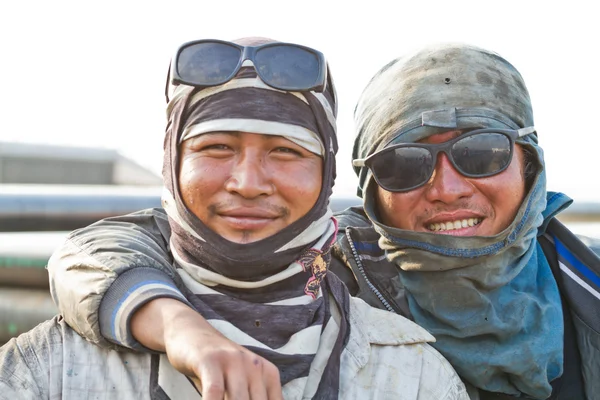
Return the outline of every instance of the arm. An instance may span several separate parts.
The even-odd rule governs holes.
[[[190,377],[206,399],[220,399],[224,398],[243,399],[247,398],[276,400],[282,398],[282,393],[279,372],[275,365],[224,337],[196,312],[181,302],[173,299],[160,298],[151,301],[138,310],[131,320],[131,329],[135,338],[150,349],[166,353],[173,368]]]
[[[131,316],[143,305],[155,298],[168,297],[187,302],[174,283],[177,278],[168,247],[170,232],[167,216],[162,209],[150,209],[119,217],[109,218],[75,231],[68,236],[65,242],[51,257],[48,264],[51,294],[61,313],[69,325],[85,338],[104,347],[109,347],[116,343],[130,348],[143,349],[131,336],[128,327]]]
[[[166,215],[162,209],[152,209],[124,216],[106,219],[70,234],[64,245],[55,252],[48,264],[51,293],[67,323],[85,338],[104,347],[112,346],[110,342],[138,350],[164,352],[177,370],[196,379],[195,384],[204,390],[205,398],[222,398],[224,393],[240,399],[251,394],[251,398],[280,399],[281,395],[279,372],[273,364],[225,338],[192,308],[173,282],[179,279],[173,267],[168,245],[170,231]]]

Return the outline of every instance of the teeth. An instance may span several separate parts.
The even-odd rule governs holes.
[[[431,224],[428,227],[429,230],[438,232],[439,231],[445,231],[465,228],[474,226],[480,223],[482,219],[476,218],[470,218],[468,219],[464,219],[460,220],[437,223]]]

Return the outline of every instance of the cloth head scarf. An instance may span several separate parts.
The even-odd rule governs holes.
[[[348,292],[335,276],[327,273],[330,257],[329,251],[336,234],[336,223],[329,208],[329,200],[334,182],[337,145],[335,126],[336,108],[335,89],[330,79],[324,93],[306,92],[287,92],[271,88],[261,81],[253,67],[244,66],[233,80],[219,86],[202,89],[181,85],[171,88],[167,110],[168,123],[164,147],[163,175],[165,186],[162,199],[172,230],[171,251],[187,288],[190,301],[206,319],[230,337],[241,338],[238,342],[279,366],[282,385],[296,379],[307,379],[319,343],[325,332],[330,336],[335,331],[331,356],[318,385],[311,389],[318,398],[335,398],[338,389],[340,354],[347,341],[349,329],[347,324]],[[239,131],[269,135],[280,135],[323,157],[322,189],[316,203],[307,214],[271,237],[248,244],[239,244],[228,241],[211,230],[184,205],[178,185],[180,143],[187,139],[212,131]],[[337,332],[331,324],[332,307],[338,307],[342,317]],[[272,41],[263,39],[244,39],[236,42],[245,45],[255,45]]]
[[[537,174],[514,220],[505,230],[492,237],[462,237],[404,230],[385,225],[378,218],[375,194],[376,182],[366,167],[354,168],[360,180],[358,193],[364,197],[365,210],[380,235],[380,245],[389,259],[397,264],[414,320],[436,336],[435,347],[451,362],[461,376],[475,386],[488,391],[545,398],[553,391],[549,382],[563,373],[563,323],[560,296],[547,261],[536,240],[547,210],[543,153],[534,134],[517,140],[521,146],[529,148],[536,158]],[[355,111],[355,120],[358,132],[353,151],[354,158],[364,158],[391,144],[403,142],[415,142],[434,134],[456,129],[492,128],[517,129],[533,125],[533,114],[529,95],[520,73],[507,61],[493,52],[463,44],[443,44],[426,48],[392,61],[374,76],[362,94]],[[557,212],[564,204],[551,206]]]

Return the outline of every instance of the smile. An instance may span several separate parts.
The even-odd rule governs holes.
[[[476,226],[481,222],[482,218],[467,218],[469,219],[464,219],[439,223],[435,223],[429,224],[428,229],[431,231],[437,232],[453,230]]]

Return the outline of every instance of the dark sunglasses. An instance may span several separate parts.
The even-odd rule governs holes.
[[[320,92],[324,90],[327,79],[327,68],[324,56],[321,52],[307,47],[295,44],[275,42],[256,46],[243,46],[225,41],[209,39],[189,42],[182,45],[177,51],[171,63],[171,83],[176,84],[184,84],[201,88],[221,85],[233,79],[242,67],[246,60],[252,61],[255,70],[262,81],[267,85],[279,90],[292,91],[313,91]]]
[[[356,168],[365,166],[369,168],[379,186],[390,192],[406,192],[417,188],[427,183],[430,179],[434,171],[438,154],[444,152],[456,170],[466,177],[475,178],[490,177],[503,171],[510,165],[514,148],[514,143],[517,138],[536,132],[534,127],[527,127],[518,130],[496,129],[478,129],[461,135],[449,141],[438,144],[404,143],[390,146],[364,159],[353,160],[353,164]]]

